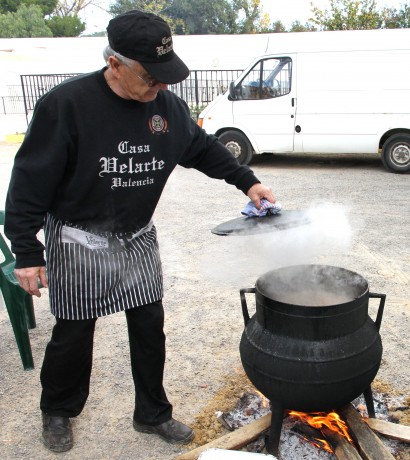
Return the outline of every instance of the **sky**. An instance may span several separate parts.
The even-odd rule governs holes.
[[[330,9],[330,0],[262,0],[261,4],[263,11],[269,14],[271,21],[275,21],[280,20],[288,28],[295,20],[299,20],[304,25],[312,15],[311,10],[311,2],[315,6],[323,10]],[[101,9],[92,5],[88,6],[85,11],[81,16],[82,20],[86,22],[86,33],[91,33],[105,30],[111,16],[103,10],[114,0],[100,0]],[[386,6],[399,9],[401,5],[405,4],[410,0],[376,0],[377,8],[380,9]]]

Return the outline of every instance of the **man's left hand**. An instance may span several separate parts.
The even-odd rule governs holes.
[[[247,194],[248,196],[252,201],[259,210],[260,208],[260,200],[264,198],[270,202],[273,203],[276,201],[271,188],[264,185],[260,183],[256,183],[258,184],[254,184],[248,191]]]

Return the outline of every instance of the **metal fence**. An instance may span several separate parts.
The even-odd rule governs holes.
[[[68,78],[78,75],[78,73],[67,73],[65,74],[55,74],[33,75],[20,75],[21,85],[23,95],[25,112],[26,116],[27,116],[29,112],[34,110],[35,105],[38,99],[54,87]]]
[[[169,90],[173,92],[186,101],[190,108],[194,117],[210,102],[218,95],[224,92],[228,89],[229,83],[237,78],[242,70],[195,70],[190,72],[189,78],[180,83],[169,86]],[[21,112],[11,112],[18,109],[10,109],[7,105],[11,104],[10,98],[4,97],[3,106],[4,113],[25,113],[27,117],[34,109],[36,103],[39,98],[55,86],[68,78],[78,75],[78,73],[68,73],[64,74],[20,75],[22,94],[19,107]]]
[[[0,114],[14,114],[12,115],[19,114],[25,114],[24,97],[22,96],[0,96]]]
[[[235,80],[241,72],[241,70],[194,70],[196,71],[191,71],[189,77],[181,83],[174,85],[170,85],[169,89],[187,102],[189,106],[199,107],[204,106],[211,102],[216,96],[226,91],[231,81]]]

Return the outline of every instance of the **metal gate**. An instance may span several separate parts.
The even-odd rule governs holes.
[[[173,92],[186,101],[193,115],[197,115],[202,109],[218,95],[224,92],[228,89],[230,82],[237,78],[242,70],[195,70],[190,72],[189,78],[180,83],[169,86],[169,90]],[[24,75],[20,75],[25,111],[27,121],[29,113],[33,111],[36,103],[39,98],[54,87],[68,78],[79,75],[79,73],[67,73],[63,74]]]
[[[38,99],[54,87],[68,78],[78,75],[74,73],[68,73],[64,74],[55,74],[33,75],[20,75],[21,84],[23,96],[26,117],[28,121],[29,112],[33,111],[36,103]]]

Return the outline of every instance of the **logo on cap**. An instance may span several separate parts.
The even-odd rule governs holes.
[[[156,47],[157,53],[157,57],[163,56],[164,55],[172,51],[173,49],[172,37],[170,36],[166,37],[163,37],[162,40],[162,46],[158,46]]]

